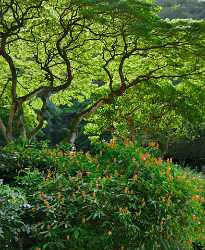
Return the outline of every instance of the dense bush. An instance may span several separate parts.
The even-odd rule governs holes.
[[[5,185],[0,185],[0,245],[2,250],[6,249],[11,250],[15,243],[19,241],[22,233],[27,231],[27,228],[22,219],[23,210],[29,205],[26,202],[25,196],[18,189],[14,188],[10,188],[9,186]]]
[[[88,154],[44,149],[39,150],[39,155],[47,155],[53,162],[55,171],[43,172],[36,170],[20,172],[16,184],[23,192],[30,206],[23,210],[22,220],[29,229],[25,234],[19,233],[20,238],[22,235],[21,243],[25,249],[130,249],[192,249],[192,242],[200,241],[203,245],[205,230],[204,210],[205,200],[205,180],[198,175],[172,164],[170,160],[164,162],[159,158],[152,155],[144,149],[129,144],[123,145],[117,145],[113,142],[98,147],[99,154],[94,157]],[[26,240],[30,238],[30,246]]]
[[[14,144],[10,144],[2,149],[0,153],[0,177],[5,180],[4,181],[5,183],[9,183],[14,180],[14,179],[18,174],[18,172],[27,168],[31,169],[35,169],[35,168],[39,169],[43,172],[47,172],[49,170],[54,168],[55,166],[55,162],[51,156],[50,156],[46,153],[47,149],[48,148],[47,143],[41,143],[37,144],[37,143],[34,145]],[[59,151],[59,148],[58,150],[55,151]]]

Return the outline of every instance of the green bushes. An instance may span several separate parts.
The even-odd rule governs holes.
[[[98,153],[95,157],[88,154],[77,153],[45,149],[40,150],[38,154],[45,154],[52,159],[52,163],[55,167],[53,171],[43,172],[39,170],[21,172],[15,184],[22,190],[30,206],[23,210],[23,215],[19,214],[23,222],[30,231],[19,235],[22,239],[23,249],[74,249],[86,249],[134,249],[192,249],[192,242],[199,241],[202,245],[205,232],[204,208],[205,204],[205,180],[196,174],[173,165],[170,160],[163,162],[160,158],[156,158],[144,149],[129,144],[123,145],[116,145],[114,141],[108,144],[99,145]],[[31,239],[31,244],[24,244],[26,238]]]
[[[26,207],[30,207],[29,206],[26,202],[25,196],[18,189],[14,188],[10,188],[9,186],[5,185],[0,185],[0,245],[2,250],[6,249],[10,250],[13,249],[14,245],[20,240],[21,234],[21,233],[26,231],[27,229],[22,219],[23,211]]]
[[[53,169],[54,171],[55,166],[55,162],[53,158],[53,157],[48,154],[48,146],[46,142],[45,143],[41,143],[33,145],[15,144],[10,144],[3,148],[0,153],[0,177],[6,181],[6,183],[9,183],[13,181],[20,171],[21,171],[27,168],[32,169],[38,169],[42,172],[46,172],[51,169]],[[59,150],[55,149],[51,151],[54,152],[54,151],[59,152]]]

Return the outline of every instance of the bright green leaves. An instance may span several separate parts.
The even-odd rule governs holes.
[[[186,80],[179,82],[174,86],[174,80],[170,79],[169,81],[161,79],[157,84],[153,81],[148,82],[128,91],[124,96],[119,98],[112,106],[105,106],[89,119],[90,123],[86,127],[86,133],[92,137],[98,135],[103,131],[112,131],[113,135],[119,139],[128,138],[133,141],[137,140],[141,140],[145,142],[148,140],[156,140],[164,144],[167,139],[171,141],[181,137],[186,137],[191,138],[194,132],[194,128],[200,125],[204,120],[205,97],[204,92],[200,86],[200,81],[192,83],[192,80]]]
[[[198,175],[173,164],[169,161],[166,162],[151,153],[155,148],[144,149],[128,142],[119,145],[114,141],[98,145],[98,154],[94,156],[87,154],[79,153],[72,155],[65,147],[62,151],[57,148],[53,149],[45,147],[41,148],[25,148],[19,147],[7,148],[7,154],[15,150],[17,156],[20,160],[19,165],[23,168],[27,162],[38,169],[23,172],[17,179],[16,185],[21,186],[21,191],[11,188],[6,185],[0,186],[1,199],[0,210],[1,225],[3,233],[6,237],[0,239],[2,245],[8,242],[9,247],[14,235],[19,239],[32,239],[31,245],[43,249],[102,249],[113,249],[119,246],[144,249],[176,249],[176,242],[178,247],[189,249],[189,244],[204,237],[204,218],[203,214],[204,198],[204,179]],[[56,166],[55,170],[46,171],[46,167]],[[24,231],[23,223],[25,223],[28,231]],[[23,205],[21,211],[19,205]],[[41,173],[42,164],[44,167]]]
[[[150,31],[153,26],[154,21],[158,20],[156,15],[157,11],[157,7],[151,4],[147,3],[143,1],[138,1],[134,0],[128,1],[117,0],[89,1],[82,0],[80,1],[75,1],[74,5],[75,4],[81,6],[80,13],[87,19],[91,19],[100,23],[101,24],[109,26],[113,24],[120,29],[127,28],[128,32],[133,34],[136,33],[143,33],[145,34]],[[116,28],[113,26],[114,30]]]
[[[42,104],[33,104],[42,97],[42,93],[50,97],[55,104],[66,104],[73,97],[84,96],[92,99],[93,103],[97,102],[101,99],[114,101],[115,97],[122,96],[126,90],[145,82],[155,84],[165,84],[171,80],[178,80],[187,78],[191,75],[194,81],[201,75],[204,65],[204,54],[203,50],[204,34],[204,23],[200,21],[193,21],[181,20],[168,22],[159,18],[157,5],[151,1],[129,0],[125,1],[121,0],[79,0],[75,1],[65,0],[60,2],[56,0],[40,1],[33,3],[29,1],[14,1],[4,0],[2,7],[3,16],[1,20],[2,29],[1,44],[12,58],[16,68],[17,78],[16,86],[12,85],[11,76],[5,61],[1,72],[0,79],[2,83],[0,88],[4,92],[2,97],[11,92],[12,86],[15,88],[18,100],[22,100],[27,108],[42,110]],[[8,110],[16,100],[7,99]],[[100,81],[104,82],[99,88],[94,83]]]

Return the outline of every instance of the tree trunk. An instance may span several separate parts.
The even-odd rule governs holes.
[[[72,123],[72,126],[71,131],[68,137],[68,140],[69,144],[74,145],[75,145],[75,142],[77,138],[78,134],[79,126],[83,118],[84,117],[79,116],[81,117],[77,117]]]
[[[134,120],[132,117],[127,117],[127,121],[130,132],[129,135],[131,142],[135,143],[136,137],[137,132],[136,131]]]
[[[10,143],[10,140],[8,136],[7,135],[7,131],[5,126],[1,118],[0,119],[0,130],[6,143],[6,144]]]
[[[17,121],[19,128],[20,137],[24,140],[28,139],[27,138],[27,134],[24,122],[24,111],[22,106],[21,104],[18,108],[18,113],[17,118],[18,116],[17,120],[18,119]]]

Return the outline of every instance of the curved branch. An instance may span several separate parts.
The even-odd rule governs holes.
[[[16,90],[17,84],[17,77],[16,68],[12,59],[10,55],[6,52],[4,48],[1,47],[0,50],[0,54],[5,60],[9,66],[10,72],[11,72],[12,80],[12,86],[11,90],[12,100],[15,101],[17,96]]]
[[[48,95],[46,96],[42,96],[41,99],[43,103],[42,107],[40,107],[42,108],[35,113],[37,113],[37,117],[38,123],[36,127],[27,135],[29,136],[27,136],[30,141],[39,131],[39,130],[43,127],[45,119],[44,118],[44,114],[47,110],[47,103]]]

